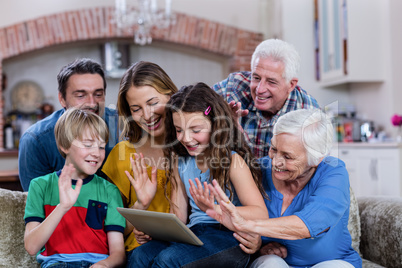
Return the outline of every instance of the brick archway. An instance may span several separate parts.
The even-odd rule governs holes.
[[[110,22],[115,8],[109,7],[94,7],[94,8],[72,11],[44,16],[36,19],[22,22],[8,27],[0,28],[0,86],[2,82],[2,60],[25,53],[61,44],[91,40],[109,40],[125,38],[132,38],[132,29],[119,33]],[[177,23],[168,29],[153,29],[152,34],[154,40],[185,46],[230,57],[230,71],[248,70],[252,53],[257,45],[263,40],[263,34],[248,31],[204,19],[198,18],[177,12]],[[3,101],[0,97],[0,149],[3,149]]]

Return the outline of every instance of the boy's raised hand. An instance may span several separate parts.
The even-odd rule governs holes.
[[[220,213],[220,209],[218,205],[215,206],[214,200],[214,196],[209,190],[207,182],[204,182],[204,188],[202,185],[199,179],[195,177],[195,180],[196,186],[190,178],[189,181],[190,187],[189,189],[190,193],[199,209],[200,209],[205,212],[206,212],[207,209],[214,209],[219,213]]]
[[[153,167],[152,170],[151,178],[149,178],[143,155],[135,153],[135,159],[131,158],[130,161],[134,177],[127,171],[125,171],[126,175],[130,181],[133,186],[137,196],[137,201],[141,207],[137,207],[140,209],[146,209],[148,208],[156,193],[157,189],[157,171],[156,167]]]
[[[77,200],[83,183],[83,179],[78,179],[75,186],[75,189],[72,188],[72,178],[75,172],[75,167],[71,164],[69,164],[64,166],[60,175],[58,182],[59,190],[59,194],[60,204],[64,209],[68,210],[74,205]]]

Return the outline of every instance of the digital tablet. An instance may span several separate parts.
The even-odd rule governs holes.
[[[116,208],[122,216],[123,215],[136,229],[145,233],[150,236],[154,239],[175,242],[179,242],[186,243],[199,246],[203,246],[203,242],[183,223],[179,219],[175,214],[150,211],[133,209],[123,208]]]

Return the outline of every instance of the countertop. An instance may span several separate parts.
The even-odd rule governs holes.
[[[346,148],[402,148],[402,143],[399,143],[395,141],[391,141],[393,142],[343,142],[335,143],[334,147],[335,146]]]
[[[18,157],[18,151],[17,149],[9,150],[4,149],[0,149],[0,157]]]

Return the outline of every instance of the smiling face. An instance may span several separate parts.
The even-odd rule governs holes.
[[[273,180],[290,183],[297,180],[302,181],[306,181],[310,180],[315,171],[316,167],[308,165],[307,153],[299,136],[285,133],[274,135],[271,141],[271,146],[269,152],[269,156],[272,160],[272,176]]]
[[[93,112],[100,116],[104,115],[105,99],[105,94],[104,83],[102,77],[98,74],[92,74],[88,73],[86,74],[73,74],[68,80],[65,98],[59,92],[59,101],[62,106],[67,109],[71,107],[76,107],[84,110],[88,110]]]
[[[137,124],[139,126],[149,134],[154,137],[162,137],[165,133],[164,119],[166,115],[165,108],[166,104],[169,100],[170,96],[162,94],[152,87],[148,86],[144,86],[138,87],[132,86],[127,92],[126,96],[126,100],[130,108],[130,111],[133,119]]]
[[[177,140],[183,145],[191,156],[197,156],[201,154],[210,146],[211,128],[211,124],[208,118],[204,116],[202,112],[189,113],[173,112],[173,122],[176,129]]]
[[[276,61],[269,57],[270,58],[257,58],[255,61],[252,72],[252,76],[250,86],[252,98],[253,98],[255,107],[259,110],[266,113],[270,116],[274,115],[281,109],[291,92],[297,84],[297,79],[295,78],[288,82],[283,77],[284,67],[284,63],[280,61]]]
[[[84,179],[90,175],[95,174],[99,168],[100,168],[105,157],[105,149],[106,143],[102,139],[93,137],[87,128],[83,133],[82,137],[73,141],[69,149],[61,148],[66,155],[66,164],[73,164],[76,170],[76,175],[75,173],[74,179]]]

